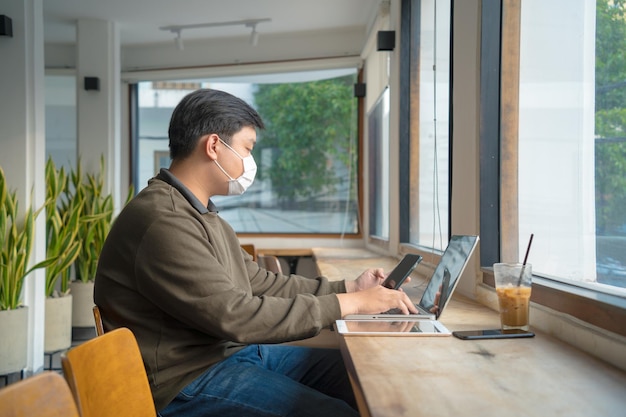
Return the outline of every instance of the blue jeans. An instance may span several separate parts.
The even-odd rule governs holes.
[[[169,405],[159,412],[160,417],[186,416],[193,417],[216,416],[331,416],[335,417],[350,416],[358,416],[355,400],[340,352],[336,349],[323,349],[283,345],[251,345],[213,366],[182,390]]]

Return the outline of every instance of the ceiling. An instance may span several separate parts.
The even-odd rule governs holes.
[[[45,43],[70,44],[76,41],[75,22],[80,19],[94,19],[118,22],[121,46],[171,42],[176,35],[160,28],[165,26],[228,22],[255,19],[271,19],[271,21],[259,23],[256,29],[262,40],[263,34],[281,34],[299,32],[311,32],[333,30],[344,28],[362,27],[367,30],[377,14],[382,0],[164,0],[43,0],[43,6]],[[209,28],[183,29],[182,39],[195,39],[246,36],[250,35],[252,29],[242,24]]]

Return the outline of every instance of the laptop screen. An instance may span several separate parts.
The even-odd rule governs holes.
[[[425,310],[435,314],[436,318],[438,318],[450,299],[452,294],[467,263],[477,244],[478,236],[453,235],[451,238],[448,245],[441,258],[439,263],[432,276],[418,305]]]

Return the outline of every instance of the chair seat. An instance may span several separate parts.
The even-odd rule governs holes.
[[[63,377],[55,372],[47,371],[17,382],[0,389],[0,417],[25,417],[29,416],[44,417],[79,417],[79,413],[71,391]]]

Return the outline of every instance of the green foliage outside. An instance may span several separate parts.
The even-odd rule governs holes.
[[[596,222],[598,235],[624,234],[616,228],[626,224],[626,0],[597,0],[596,35],[596,108],[595,116],[596,144],[595,148],[596,174]]]
[[[339,78],[304,83],[270,84],[260,84],[254,96],[255,106],[266,124],[266,129],[259,134],[259,139],[254,151],[256,161],[261,161],[261,150],[272,149],[272,160],[271,169],[263,170],[263,164],[259,164],[259,179],[270,179],[280,204],[285,206],[297,200],[304,200],[334,193],[338,184],[351,180],[338,175],[334,162],[339,162],[348,167],[356,167],[356,100],[353,96],[353,87],[356,77],[351,75]],[[356,169],[351,169],[352,179],[356,178]],[[351,200],[354,200],[356,187],[353,187]]]

